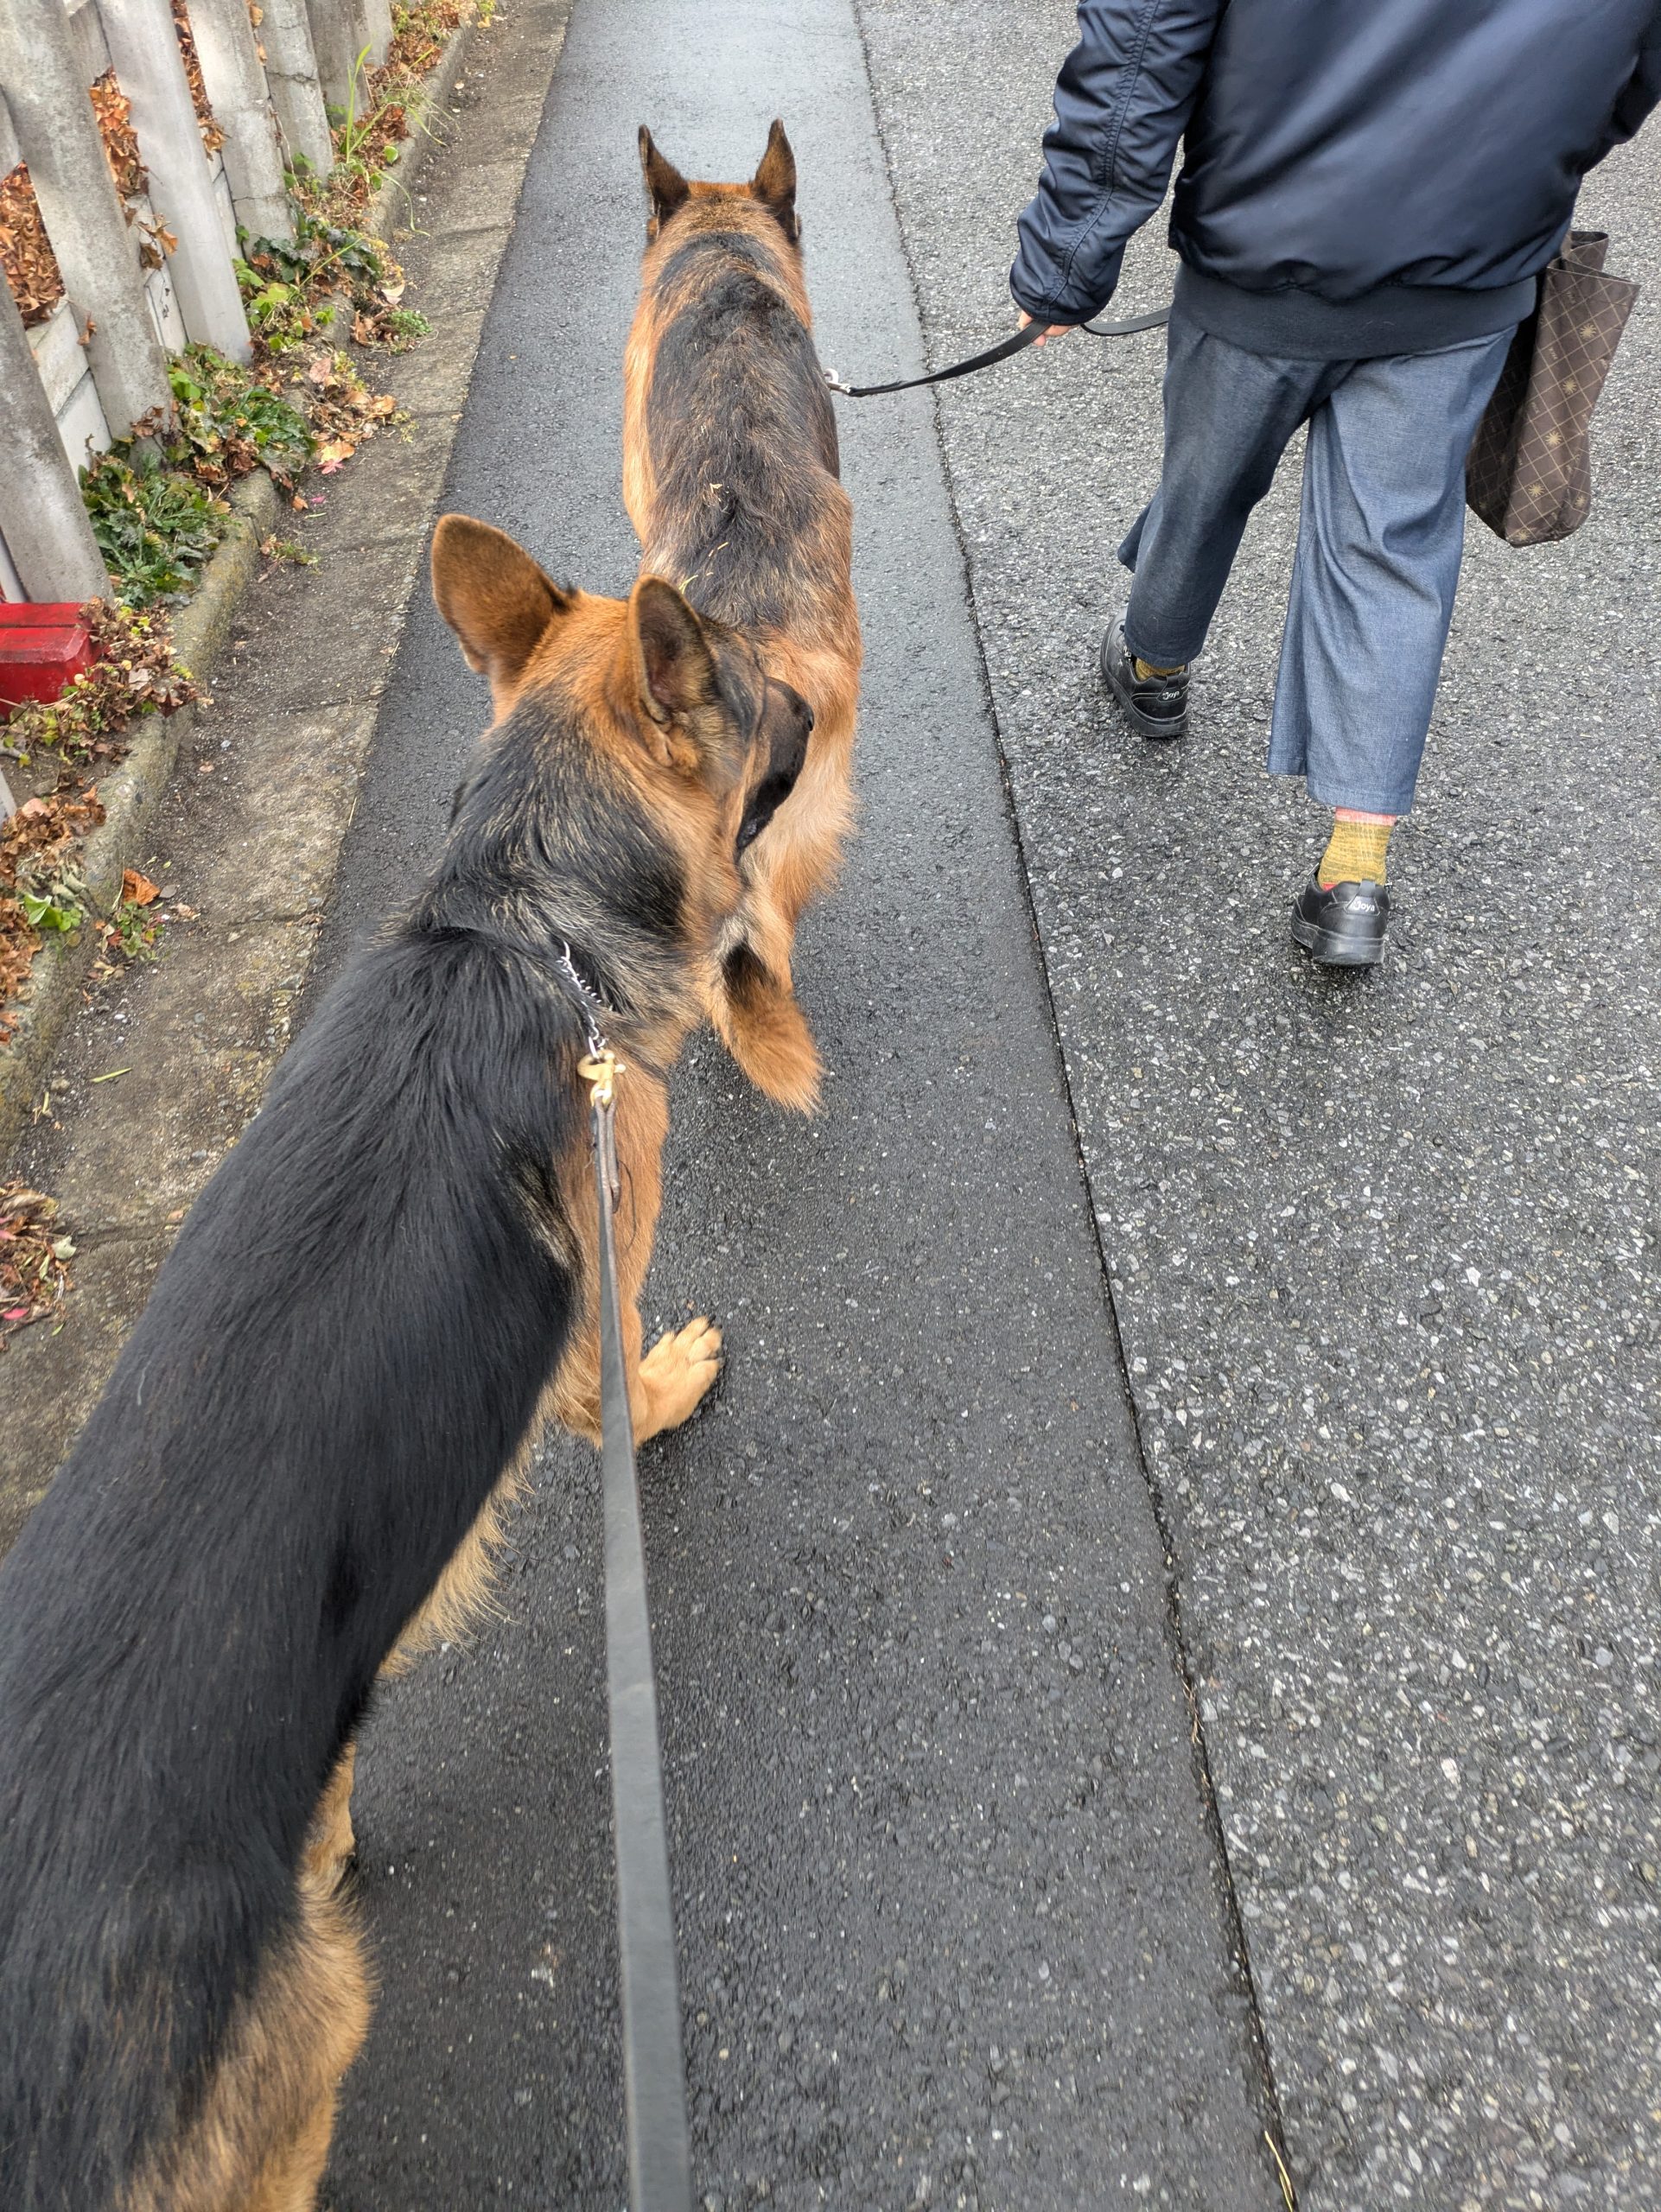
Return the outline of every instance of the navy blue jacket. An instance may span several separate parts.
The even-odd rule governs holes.
[[[1505,328],[1531,309],[1537,275],[1559,245],[1583,172],[1636,130],[1661,96],[1661,0],[1079,0],[1079,42],[1060,72],[1040,192],[1022,215],[1011,288],[1018,305],[1044,322],[1076,323],[1100,310],[1114,293],[1126,240],[1160,205],[1180,140],[1183,151],[1169,240],[1182,259],[1177,296],[1202,326],[1253,351],[1323,358],[1429,350]]]

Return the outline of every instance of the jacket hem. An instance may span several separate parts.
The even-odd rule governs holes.
[[[1200,272],[1184,261],[1177,276],[1173,310],[1211,334],[1248,352],[1284,359],[1352,359],[1429,353],[1497,334],[1526,319],[1537,303],[1537,278],[1531,276],[1505,286],[1486,289],[1384,285],[1349,302],[1333,302],[1298,287],[1257,292]]]

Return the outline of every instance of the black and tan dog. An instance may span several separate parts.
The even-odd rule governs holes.
[[[498,715],[461,794],[445,856],[414,906],[351,964],[277,1074],[261,1113],[195,1206],[74,1452],[0,1572],[0,2170],[5,2212],[308,2212],[326,2159],[340,2079],[366,2032],[371,1989],[358,1935],[335,1887],[349,1850],[352,1745],[375,1678],[390,1660],[450,1630],[484,1592],[499,1504],[548,1414],[592,1436],[599,1423],[595,1306],[597,1224],[582,1079],[586,1008],[561,963],[566,944],[627,1069],[618,1085],[620,1269],[638,1438],[685,1421],[716,1376],[719,1333],[699,1319],[641,1355],[637,1300],[658,1212],[667,1066],[703,1011],[725,931],[743,895],[737,856],[800,772],[811,716],[741,639],[695,614],[669,583],[646,577],[625,603],[562,590],[500,532],[449,517],[434,543],[435,593],[474,666],[488,672]]]
[[[689,181],[660,154],[644,128],[639,140],[651,212],[641,291],[626,356],[624,492],[648,570],[676,579],[695,607],[743,631],[760,648],[767,666],[806,697],[817,718],[812,759],[764,841],[745,858],[746,899],[729,929],[712,1019],[745,1073],[780,1102],[809,1110],[820,1085],[819,1056],[792,992],[791,961],[796,924],[805,906],[835,875],[851,812],[851,771],[861,656],[860,630],[851,586],[851,506],[839,480],[837,426],[813,343],[797,218],[795,162],[781,123],[773,121],[761,165],[748,185]]]

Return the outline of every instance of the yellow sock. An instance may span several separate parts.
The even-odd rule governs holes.
[[[1169,667],[1161,667],[1149,663],[1136,656],[1133,659],[1133,668],[1136,679],[1141,683],[1155,678],[1165,678],[1184,671],[1187,664],[1181,664]]]
[[[1335,816],[1331,837],[1317,868],[1317,880],[1323,888],[1339,882],[1372,881],[1382,886],[1386,880],[1387,851],[1396,818],[1345,819]]]

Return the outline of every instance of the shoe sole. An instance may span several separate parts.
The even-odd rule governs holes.
[[[1325,930],[1294,914],[1290,923],[1293,941],[1323,965],[1357,967],[1381,964],[1384,957],[1385,940],[1382,938],[1368,944]]]
[[[1187,734],[1187,714],[1175,720],[1160,720],[1148,715],[1136,705],[1104,659],[1100,664],[1102,677],[1112,697],[1135,728],[1147,740],[1161,742],[1177,741]]]

